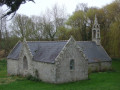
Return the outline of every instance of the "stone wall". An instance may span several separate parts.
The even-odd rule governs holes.
[[[32,75],[33,76],[34,75],[33,68],[34,68],[33,65],[32,54],[31,54],[29,49],[25,41],[23,44],[23,45],[20,55],[20,57],[18,61],[19,65],[18,66],[19,70],[19,74],[25,76]],[[24,65],[23,62],[24,64],[23,58],[26,57],[27,61],[27,63],[28,69],[24,69],[23,66]]]
[[[7,70],[9,75],[19,75],[26,76],[33,75],[31,76],[36,77],[41,80],[46,82],[55,83],[55,80],[56,76],[55,78],[56,70],[55,65],[53,64],[48,63],[38,62],[32,60],[32,55],[25,41],[23,44],[23,45],[22,49],[20,53],[19,60],[14,60],[8,59],[7,62]],[[26,57],[28,69],[24,69],[23,67],[24,63],[23,58]]]
[[[7,71],[8,75],[18,75],[18,61],[16,60],[8,59],[7,62]]]
[[[101,62],[101,70],[104,71],[111,70],[112,68],[112,62]]]
[[[78,46],[77,48],[76,42],[73,40],[71,40],[71,41],[67,43],[67,44],[63,49],[59,55],[56,59],[56,68],[57,66],[56,73],[56,83],[60,83],[71,82],[75,81],[88,79],[88,62],[84,57],[82,51],[81,53]],[[73,59],[74,61],[74,68],[72,71],[70,68],[70,60]]]
[[[100,68],[98,63],[89,63],[88,66],[88,72],[93,72],[101,70],[100,69]]]
[[[95,72],[98,71],[96,72],[102,71],[106,71],[111,70],[112,65],[111,67],[112,63],[112,62],[101,62],[97,63],[89,63],[88,66],[88,71],[91,72]]]
[[[53,83],[55,83],[55,80],[56,76],[55,78],[56,74],[56,69],[54,64],[46,63],[33,61],[34,71],[34,76],[38,78],[43,81]]]

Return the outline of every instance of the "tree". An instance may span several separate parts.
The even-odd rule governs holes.
[[[0,18],[0,41],[1,41],[3,37],[4,39],[4,35],[3,34],[6,30],[6,18],[2,18],[1,20]],[[0,7],[0,16],[2,16],[3,12],[3,11]]]
[[[44,16],[43,19],[43,29],[42,27],[43,31],[43,38],[47,40],[50,40],[48,39],[53,40],[54,40],[54,34],[55,36],[54,32],[55,33],[53,30],[53,25],[51,21],[48,21]]]
[[[34,28],[32,28],[34,23],[32,21],[28,16],[22,15],[17,14],[13,20],[12,19],[11,26],[10,27],[14,34],[18,37],[22,38],[23,40],[24,37],[29,38],[29,37],[33,30],[30,30]]]
[[[120,26],[119,25],[120,21],[115,21],[117,22],[113,22],[110,26],[109,39],[109,47],[110,47],[109,51],[112,57],[116,57],[119,58],[120,54],[120,50],[119,52],[120,48],[120,39],[119,41],[120,33]]]
[[[77,11],[81,10],[85,12],[89,11],[88,10],[88,7],[86,3],[80,3],[76,5],[76,7],[75,11]]]
[[[47,39],[55,40],[53,39],[58,38],[57,33],[60,27],[62,27],[64,25],[65,21],[66,14],[65,13],[64,8],[65,7],[61,8],[56,4],[55,4],[52,9],[47,9],[47,10],[43,17],[43,36],[44,34]]]
[[[57,33],[58,39],[61,40],[68,40],[70,38],[70,34],[69,34],[71,30],[71,29],[64,27],[66,26],[61,26],[63,27],[60,27]]]
[[[108,36],[107,34],[108,38],[106,41],[109,42],[107,44],[107,48],[106,46],[107,50],[108,52],[109,50],[109,54],[113,57],[117,57],[117,59],[120,55],[120,51],[119,53],[120,49],[120,40],[118,39],[120,34],[120,24],[119,26],[120,20],[120,1],[118,0],[117,0],[112,3],[104,7],[105,12],[106,16],[106,22],[105,22],[107,26],[108,30],[107,29]]]
[[[69,17],[67,24],[68,22],[68,25],[71,25],[74,31],[74,33],[80,34],[78,35],[73,36],[77,38],[77,40],[81,40],[86,41],[87,39],[87,24],[88,20],[87,22],[87,16],[86,15],[87,9],[85,8],[87,8],[84,4],[80,4],[79,7],[80,7],[79,9],[77,5],[76,9],[77,8],[73,15]],[[77,36],[79,37],[76,37]]]
[[[7,5],[9,9],[9,11],[2,16],[2,18],[6,16],[12,14],[10,13],[14,13],[14,15],[19,8],[21,4],[24,4],[28,1],[33,1],[34,3],[34,0],[0,0],[0,6]]]
[[[5,55],[7,55],[7,51],[8,52],[10,48],[9,37],[9,31],[7,29],[7,23],[5,22],[7,22],[5,17],[1,19],[0,20],[0,51],[2,48],[5,52]],[[1,8],[0,11],[0,16],[2,16],[3,12]]]
[[[39,40],[42,39],[43,34],[42,36],[43,32],[43,24],[42,19],[44,19],[40,16],[32,16],[31,19],[33,23],[31,28],[30,31],[31,29],[30,38],[31,38],[35,40]]]

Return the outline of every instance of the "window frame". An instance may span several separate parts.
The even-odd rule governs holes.
[[[71,71],[74,70],[75,70],[75,61],[76,60],[72,59],[71,58],[69,67]]]
[[[93,30],[93,38],[96,38],[96,30]]]

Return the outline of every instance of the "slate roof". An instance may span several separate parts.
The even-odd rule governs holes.
[[[7,57],[8,59],[12,59],[15,60],[19,59],[19,55],[22,47],[22,43],[20,42],[18,42],[11,52],[9,54]]]
[[[33,60],[38,61],[49,63],[54,63],[55,61],[55,59],[58,55],[67,42],[68,41],[46,41],[30,42],[28,41],[27,43],[33,56]],[[86,56],[88,58],[88,62],[91,63],[102,61],[111,61],[111,59],[103,48],[104,47],[96,45],[96,43],[91,41],[77,41],[77,43],[81,48],[83,52]],[[20,41],[11,52],[8,56],[7,58],[11,59],[18,60],[20,52],[22,48],[22,44]]]
[[[52,41],[47,41],[49,42],[29,42],[27,43],[31,51],[33,56],[33,60],[38,61],[50,63],[54,63],[55,59],[58,55],[64,46],[65,46],[66,42],[61,42],[63,41],[59,42],[55,41],[56,42]]]
[[[93,63],[101,61],[111,61],[111,59],[104,49],[101,45],[96,45],[96,43],[92,41],[78,41],[77,43],[81,48],[83,52],[86,56],[88,60],[89,63]]]
[[[66,42],[67,41],[58,41],[60,42],[56,41],[47,41],[33,42],[28,42],[30,41],[27,42],[29,49],[30,47],[30,50],[33,56],[33,60],[38,61],[50,63],[54,63],[55,59],[58,55],[64,46],[65,46]],[[17,60],[19,57],[20,52],[22,48],[22,43],[18,43],[8,56],[8,57],[6,58],[11,59]]]

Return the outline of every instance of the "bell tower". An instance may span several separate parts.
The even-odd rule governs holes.
[[[93,24],[92,31],[92,41],[96,42],[97,45],[100,45],[101,38],[100,37],[100,24],[99,26],[98,21],[96,16],[95,14],[94,26]]]

